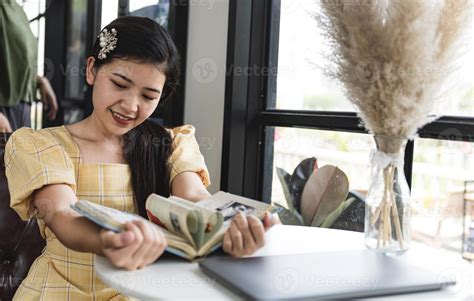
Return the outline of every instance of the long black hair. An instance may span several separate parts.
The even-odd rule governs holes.
[[[98,69],[116,59],[130,60],[135,62],[155,64],[166,77],[166,81],[163,89],[158,108],[162,108],[176,89],[180,73],[180,59],[177,49],[167,31],[156,22],[148,18],[127,16],[116,19],[105,27],[109,32],[114,28],[117,33],[117,43],[116,48],[107,54],[106,58],[101,59],[97,58],[101,49],[99,36],[96,40],[91,54],[95,59],[94,67]],[[146,218],[145,202],[150,193],[156,193],[166,197],[170,195],[169,181],[170,177],[170,169],[168,165],[172,140],[170,135],[164,127],[149,119],[133,129],[124,135],[122,149],[125,159],[131,168],[132,184],[136,206],[140,215]]]

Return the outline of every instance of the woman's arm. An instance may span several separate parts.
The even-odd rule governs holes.
[[[83,252],[89,252],[102,255],[100,245],[100,227],[90,222],[85,218],[81,216],[70,208],[69,206],[77,201],[77,197],[70,186],[63,184],[46,185],[34,193],[34,204],[38,211],[39,218],[43,219],[45,223],[52,231],[63,245],[73,250]]]
[[[68,207],[78,199],[71,187],[64,184],[46,185],[34,193],[34,204],[38,211],[39,216],[56,236],[63,245],[72,250],[97,254],[107,256],[114,265],[129,270],[139,269],[152,263],[163,253],[167,245],[164,235],[149,223],[145,221],[133,221],[125,224],[125,230],[119,233],[103,230]]]
[[[187,172],[183,172],[175,176],[171,184],[171,194],[178,197],[195,202],[199,201],[206,198],[210,197],[211,195],[203,184],[200,178],[197,173],[188,171]]]

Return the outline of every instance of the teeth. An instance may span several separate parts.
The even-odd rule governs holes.
[[[127,118],[122,116],[123,115],[116,114],[118,113],[113,112],[114,116],[115,116],[120,119],[125,120],[131,120],[131,118]]]

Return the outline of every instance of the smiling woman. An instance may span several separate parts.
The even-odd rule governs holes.
[[[26,127],[16,131],[8,141],[5,153],[6,172],[11,198],[10,206],[25,220],[37,217],[40,230],[47,243],[44,252],[33,264],[26,279],[22,282],[15,296],[15,300],[129,300],[129,298],[108,287],[97,278],[94,272],[94,254],[106,256],[113,265],[129,270],[140,269],[156,261],[162,254],[167,244],[163,233],[146,221],[139,220],[126,223],[123,231],[119,233],[104,230],[73,211],[69,206],[82,199],[124,211],[137,213],[146,218],[145,200],[152,192],[167,197],[171,194],[196,202],[211,195],[206,189],[210,184],[208,171],[195,138],[195,129],[190,124],[168,129],[148,119],[159,104],[166,101],[175,89],[179,76],[179,56],[171,38],[162,27],[150,19],[137,17],[122,17],[107,25],[98,36],[87,64],[86,75],[87,83],[92,86],[93,113],[85,119],[72,125],[49,128],[34,132]],[[262,223],[259,219],[242,217],[233,220],[223,240],[224,251],[234,256],[248,255],[263,246],[263,233],[279,220],[268,215]]]
[[[106,255],[114,265],[128,269],[141,268],[153,262],[162,254],[166,244],[163,234],[144,222],[127,224],[126,231],[117,234],[102,230],[72,212],[68,207],[79,199],[84,199],[114,208],[145,215],[144,200],[151,192],[169,196],[171,183],[178,174],[189,172],[199,179],[199,186],[209,185],[207,169],[194,136],[194,127],[184,126],[170,130],[147,120],[159,103],[172,94],[179,75],[179,56],[171,39],[162,27],[148,18],[126,17],[114,21],[102,31],[116,32],[116,46],[98,37],[91,55],[87,61],[87,83],[93,86],[93,114],[74,125],[49,128],[34,132],[30,129],[23,128],[13,133],[7,144],[5,154],[6,173],[11,197],[10,205],[24,221],[32,217],[37,218],[41,234],[47,241],[46,247],[42,254],[35,262],[16,293],[14,300],[75,300],[80,299],[125,300],[129,298],[104,285],[94,274],[93,254]]]
[[[161,93],[166,81],[166,77],[157,66],[149,64],[119,59],[114,60],[110,63],[99,68],[95,67],[97,60],[93,57],[89,57],[87,65],[87,82],[94,86],[93,93],[93,103],[94,111],[90,117],[85,120],[99,124],[103,127],[101,140],[104,138],[109,139],[114,137],[119,137],[140,124],[152,114],[160,101]],[[110,120],[110,123],[102,122],[99,121]]]

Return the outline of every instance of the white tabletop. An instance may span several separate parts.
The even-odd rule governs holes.
[[[154,264],[137,271],[129,271],[118,269],[111,265],[105,257],[96,256],[95,267],[97,275],[102,279],[104,283],[127,295],[144,300],[187,299],[218,300],[233,300],[240,298],[200,270],[197,263],[191,263],[179,258],[161,258]],[[365,250],[363,233],[321,228],[277,225],[266,233],[266,242],[264,247],[255,253],[251,257],[328,251],[349,250]],[[438,274],[439,278],[455,276],[457,284],[441,291],[386,297],[382,299],[410,300],[416,299],[433,300],[474,300],[474,266],[462,259],[461,254],[454,254],[440,250],[436,250],[420,244],[413,243],[410,249],[405,255],[394,257],[400,260],[405,260],[414,265]]]

